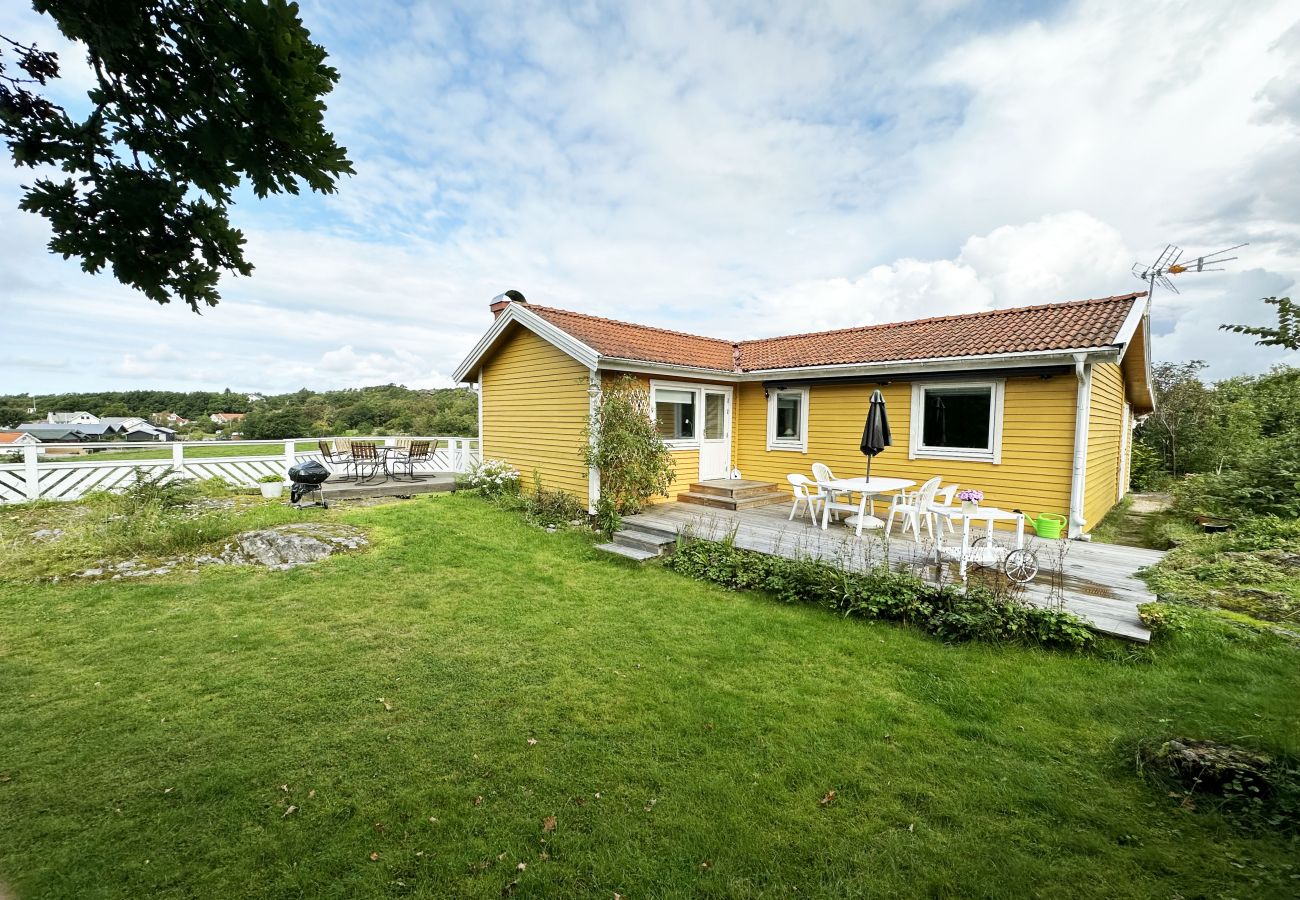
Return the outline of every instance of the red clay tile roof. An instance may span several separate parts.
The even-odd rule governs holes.
[[[694,335],[529,304],[526,308],[596,350],[602,356],[728,371],[745,371],[919,359],[1103,347],[1113,344],[1136,299],[1145,294],[1141,292],[1102,298],[997,310],[895,323],[737,342]]]
[[[557,309],[529,304],[525,307],[594,349],[603,356],[616,357],[678,365],[731,371],[735,369],[734,343],[727,340],[705,337],[603,318]]]
[[[21,431],[0,431],[0,444],[7,444],[14,443],[21,439],[25,433]]]

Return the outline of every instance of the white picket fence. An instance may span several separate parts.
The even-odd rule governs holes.
[[[44,500],[76,500],[92,492],[122,490],[134,482],[139,471],[150,477],[169,471],[186,478],[205,479],[219,477],[236,486],[251,486],[267,474],[287,477],[288,467],[305,460],[322,460],[314,437],[281,441],[175,442],[127,442],[93,446],[107,451],[146,449],[159,451],[155,458],[115,461],[96,461],[93,454],[85,457],[48,456],[44,451],[68,448],[88,449],[86,443],[50,444],[23,447],[22,462],[0,464],[0,504]],[[439,436],[406,438],[400,440],[429,440],[432,444],[430,461],[415,465],[418,474],[467,472],[479,459],[479,439]],[[200,456],[186,451],[216,446],[276,447],[278,451],[244,456]],[[348,440],[372,440],[391,447],[399,439],[390,435]],[[310,442],[312,450],[297,450],[297,444]]]

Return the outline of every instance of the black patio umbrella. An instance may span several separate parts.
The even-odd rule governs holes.
[[[893,444],[883,396],[879,390],[875,390],[872,395],[859,450],[868,457],[867,478],[871,478],[871,464],[875,456]]]

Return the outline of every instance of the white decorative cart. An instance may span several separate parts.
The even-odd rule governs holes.
[[[958,563],[961,580],[966,581],[968,566],[989,567],[1000,567],[1013,582],[1026,583],[1032,580],[1039,570],[1036,554],[1025,547],[1024,514],[1019,511],[1008,511],[992,507],[977,507],[973,509],[953,508],[932,508],[932,513],[960,523],[960,545],[954,545],[951,537],[946,544],[942,524],[936,529],[936,556],[941,561],[946,559]],[[1001,521],[1015,521],[1014,546],[1003,546],[994,539],[995,523]],[[984,522],[984,534],[972,535],[972,522]]]

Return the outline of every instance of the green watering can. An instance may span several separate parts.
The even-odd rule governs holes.
[[[1034,518],[1030,520],[1038,536],[1047,539],[1059,539],[1062,534],[1062,529],[1068,524],[1068,519],[1063,515],[1047,513],[1040,513]]]

